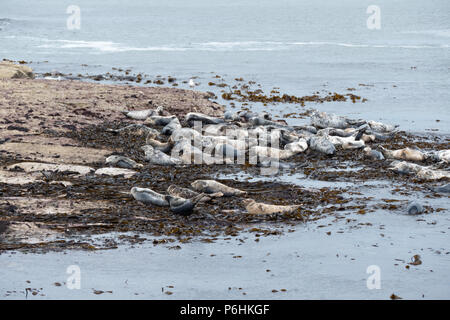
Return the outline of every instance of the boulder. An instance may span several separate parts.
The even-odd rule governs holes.
[[[6,61],[1,61],[0,64],[0,79],[19,79],[28,78],[33,79],[34,75],[31,68],[27,66],[19,65],[12,63],[14,62]]]

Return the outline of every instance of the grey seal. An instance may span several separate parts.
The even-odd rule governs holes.
[[[166,207],[169,206],[169,203],[164,195],[158,193],[148,188],[145,188],[133,187],[130,192],[134,198],[135,199],[140,202],[147,204],[153,204],[153,205]]]
[[[127,157],[116,155],[112,155],[107,158],[106,159],[106,164],[114,166],[121,168],[135,169],[138,168],[143,167],[143,165],[138,163],[131,159]]]
[[[209,194],[220,192],[225,196],[230,196],[246,194],[246,191],[244,191],[230,187],[216,181],[212,180],[197,180],[193,182],[192,181],[191,185],[195,190]]]
[[[129,118],[137,120],[145,120],[149,117],[153,115],[160,115],[163,111],[163,107],[159,106],[156,110],[150,109],[134,111],[130,111],[126,110],[122,111],[123,114]]]
[[[148,161],[153,164],[160,165],[177,165],[182,163],[183,162],[179,159],[173,158],[159,150],[154,149],[151,145],[146,145],[141,148],[144,151],[145,155],[145,160]]]

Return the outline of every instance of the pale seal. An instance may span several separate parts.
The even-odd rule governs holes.
[[[380,149],[381,149],[384,156],[388,159],[406,160],[413,161],[423,161],[427,159],[427,155],[419,150],[409,148],[405,148],[396,150],[390,150],[386,149],[381,146],[380,145]]]
[[[197,180],[193,182],[192,181],[191,185],[195,190],[209,194],[220,192],[225,196],[232,196],[246,194],[246,191],[244,191],[230,187],[216,181],[212,180]]]
[[[162,113],[163,109],[163,107],[159,106],[156,110],[150,109],[135,111],[128,111],[126,110],[122,111],[123,114],[129,118],[137,120],[145,120],[149,117],[153,115],[158,115]]]
[[[263,215],[279,213],[294,213],[302,206],[298,205],[292,205],[286,206],[278,205],[274,205],[262,203],[258,203],[252,199],[244,199],[242,201],[248,213],[254,215]]]
[[[173,120],[166,125],[164,127],[161,131],[162,134],[165,135],[172,135],[173,132],[177,130],[182,128],[182,127],[178,118],[174,118]]]
[[[145,188],[133,187],[130,192],[133,197],[138,201],[147,204],[152,204],[158,206],[162,206],[166,207],[169,206],[169,203],[164,195],[158,193],[148,188]]]
[[[134,169],[143,167],[143,165],[138,163],[131,159],[127,157],[116,155],[112,155],[105,159],[106,164],[122,168]]]
[[[384,124],[379,122],[373,121],[369,121],[367,122],[371,129],[378,132],[391,132],[395,130],[398,126],[399,125],[392,125]]]
[[[172,196],[177,197],[189,199],[198,199],[199,202],[207,202],[211,200],[213,198],[223,197],[223,195],[221,192],[207,195],[200,193],[198,193],[192,190],[187,188],[183,188],[175,185],[170,185],[167,189],[167,193]]]

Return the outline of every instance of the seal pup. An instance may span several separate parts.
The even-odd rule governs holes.
[[[334,144],[325,137],[318,137],[312,136],[309,140],[308,144],[311,149],[316,151],[330,155],[334,154],[336,150]]]
[[[146,145],[140,148],[145,152],[145,160],[153,164],[160,165],[177,165],[182,163],[183,162],[179,159],[173,158],[159,150],[155,150],[151,145]]]
[[[373,150],[369,147],[365,147],[363,150],[365,156],[368,158],[376,160],[383,160],[385,159],[382,153],[376,150]]]
[[[143,167],[143,165],[138,163],[131,159],[127,157],[116,155],[112,155],[107,158],[106,157],[105,163],[109,165],[114,166],[121,168],[123,168],[134,169]]]
[[[191,185],[195,190],[209,194],[220,192],[225,196],[232,196],[246,194],[247,192],[227,186],[214,180],[197,180],[193,182],[192,181]]]
[[[424,209],[422,205],[416,201],[412,201],[414,202],[409,203],[406,209],[407,213],[413,215],[423,213]]]
[[[122,111],[122,112],[126,117],[137,120],[145,120],[149,117],[153,115],[158,115],[162,114],[163,110],[163,106],[159,106],[156,110],[150,109],[134,111],[130,111],[126,110]]]
[[[384,156],[389,159],[405,160],[414,161],[422,161],[426,160],[427,157],[425,153],[424,153],[419,150],[409,148],[409,147],[401,149],[395,150],[390,150],[383,148],[385,147],[380,146],[380,150],[381,149]]]
[[[153,204],[153,205],[166,207],[169,206],[169,203],[164,195],[158,193],[148,188],[145,188],[133,187],[130,192],[131,194],[136,200],[145,204]]]
[[[288,206],[274,205],[262,203],[258,203],[253,199],[243,199],[242,201],[248,213],[254,215],[265,215],[279,213],[292,213],[298,210],[302,206],[298,205],[290,205]]]

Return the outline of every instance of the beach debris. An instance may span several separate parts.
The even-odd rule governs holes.
[[[131,194],[136,200],[145,204],[151,204],[157,206],[168,207],[169,203],[165,196],[156,192],[151,189],[147,188],[133,187],[130,192]]]
[[[112,155],[107,158],[106,157],[105,163],[109,165],[114,166],[121,168],[134,169],[143,167],[143,165],[138,163],[131,159],[127,157],[118,155]]]
[[[242,202],[246,209],[249,214],[258,215],[262,215],[278,213],[292,213],[298,210],[302,206],[298,205],[290,205],[286,206],[280,205],[275,205],[262,203],[258,203],[253,199],[243,199]]]
[[[197,180],[193,182],[192,181],[191,185],[195,190],[208,194],[212,194],[220,192],[226,197],[228,196],[232,196],[246,194],[247,192],[227,186],[221,183],[214,180]]]
[[[447,184],[443,186],[435,187],[429,187],[429,189],[435,192],[442,193],[450,193],[450,183]]]
[[[419,254],[414,255],[411,259],[411,262],[408,264],[412,265],[416,265],[414,266],[420,265],[422,264],[421,257]]]

